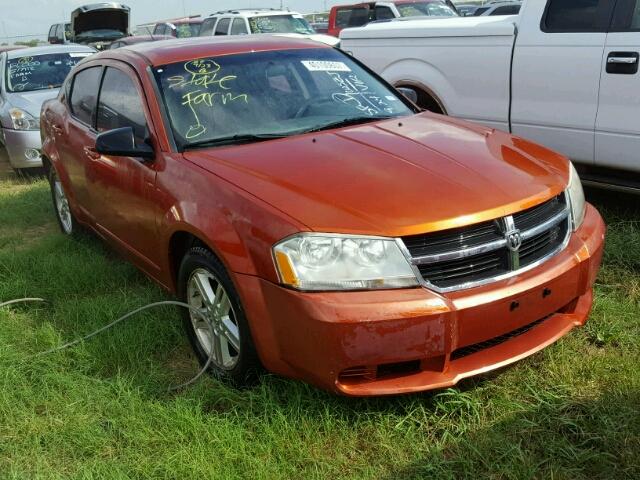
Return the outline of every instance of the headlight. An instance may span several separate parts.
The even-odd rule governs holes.
[[[301,290],[342,290],[387,289],[414,287],[420,285],[409,263],[394,240],[374,237],[342,236],[327,234],[300,234],[280,242],[274,248],[274,258],[281,282],[285,285]]]
[[[35,118],[27,112],[21,109],[17,108],[13,108],[9,110],[9,114],[12,121],[13,127],[16,130],[39,130],[40,128],[39,119]]]
[[[570,177],[568,189],[568,192],[572,215],[572,223],[574,231],[580,227],[585,217],[586,206],[583,188],[578,174],[572,163],[570,163]]]

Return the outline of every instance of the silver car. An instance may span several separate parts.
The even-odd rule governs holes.
[[[41,147],[40,128],[40,112],[42,104],[47,100],[55,97],[68,73],[79,61],[95,52],[92,48],[79,45],[61,45],[29,48],[0,53],[0,141],[6,148],[11,166],[16,170],[42,166],[40,151]]]

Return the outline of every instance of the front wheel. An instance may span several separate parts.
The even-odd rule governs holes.
[[[49,180],[52,196],[53,203],[59,225],[63,233],[67,235],[73,235],[77,233],[79,228],[77,223],[71,211],[67,197],[58,175],[53,166],[52,166],[49,173]]]
[[[206,319],[190,311],[184,310],[184,325],[190,342],[199,361],[203,366],[211,356],[211,371],[216,377],[240,387],[252,384],[260,365],[251,334],[239,297],[223,265],[209,250],[199,247],[189,249],[182,262],[179,273],[179,289],[180,299],[202,313]]]

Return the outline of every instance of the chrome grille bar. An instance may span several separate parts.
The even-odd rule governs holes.
[[[424,286],[439,292],[446,292],[470,288],[504,279],[536,267],[565,248],[571,235],[571,223],[570,206],[566,192],[548,201],[528,210],[494,220],[497,234],[505,237],[469,247],[464,239],[465,231],[459,228],[452,231],[451,236],[454,240],[460,235],[458,242],[463,248],[424,255],[413,255],[403,240],[398,238],[398,244],[411,264],[414,271]],[[429,246],[429,235],[441,243],[445,231],[421,236],[410,237],[415,249],[425,250],[424,245]],[[520,231],[517,226],[525,222],[528,228]],[[472,231],[477,231],[479,223],[468,227]],[[468,266],[460,262],[468,259]],[[533,219],[540,222],[536,224]]]

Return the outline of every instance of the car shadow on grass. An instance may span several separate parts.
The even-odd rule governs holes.
[[[640,391],[631,388],[610,392],[597,398],[580,398],[559,390],[541,391],[529,398],[509,406],[510,413],[485,427],[447,438],[438,448],[430,449],[428,453],[384,478],[391,480],[400,479],[449,478],[453,479],[474,478],[562,478],[619,479],[640,477],[640,464],[637,460],[640,453]]]

